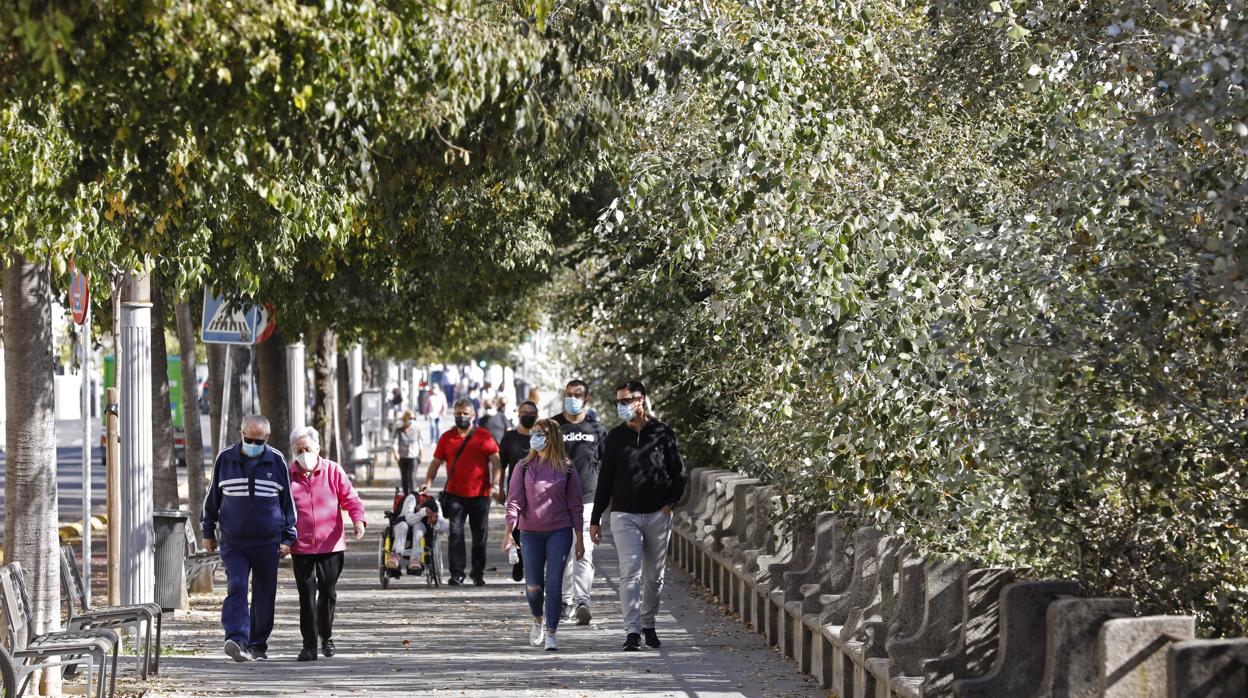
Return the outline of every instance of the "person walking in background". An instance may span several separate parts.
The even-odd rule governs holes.
[[[409,409],[403,413],[401,422],[395,429],[392,436],[391,451],[399,465],[402,493],[407,494],[415,491],[415,473],[418,462],[422,455],[422,446],[419,430],[414,421],[414,414]]]
[[[355,540],[362,539],[366,529],[364,506],[345,472],[338,463],[320,457],[320,436],[313,427],[305,426],[291,432],[291,451],[295,461],[290,470],[291,486],[297,517],[297,539],[291,550],[294,574],[299,595],[300,623],[303,645],[297,661],[317,660],[317,641],[319,636],[323,656],[332,657],[336,652],[332,631],[336,602],[336,584],[343,568],[346,545],[344,525],[340,511],[347,511],[352,522]]]
[[[427,492],[432,485],[442,464],[449,463],[447,481],[443,491],[443,510],[449,521],[448,554],[451,575],[447,583],[453,586],[463,584],[466,559],[464,527],[465,519],[469,522],[473,538],[470,574],[475,586],[485,585],[484,576],[489,507],[496,487],[501,488],[502,471],[498,445],[488,431],[472,426],[475,412],[471,401],[465,398],[456,401],[453,410],[455,427],[447,431],[439,440],[420,492]]]
[[[500,445],[505,432],[514,426],[512,422],[506,413],[506,402],[504,397],[500,395],[484,399],[486,410],[480,421],[480,426],[490,432],[491,435]]]
[[[398,387],[393,387],[390,394],[389,403],[391,417],[399,413],[402,408],[403,401],[401,389]]]
[[[531,451],[515,468],[508,488],[507,511],[503,547],[506,551],[514,544],[511,534],[516,527],[520,528],[520,544],[523,551],[526,595],[534,621],[530,635],[530,643],[550,651],[558,650],[556,635],[559,622],[565,560],[571,552],[578,558],[584,554],[582,523],[583,506],[580,498],[581,488],[576,470],[564,454],[558,423],[551,419],[536,422],[530,434]]]
[[[515,466],[527,456],[530,450],[530,430],[536,424],[538,417],[538,409],[536,404],[526,401],[518,407],[519,426],[512,430],[505,432],[500,443],[500,458],[503,469],[503,482],[508,488]],[[517,556],[512,565],[512,579],[519,582],[523,577],[523,555],[519,548],[519,529],[512,531],[515,539]],[[503,489],[496,496],[498,503],[506,503],[507,490]]]
[[[626,634],[623,650],[638,651],[644,634],[646,645],[655,649],[661,644],[654,626],[663,585],[673,507],[683,494],[688,478],[675,434],[667,424],[648,416],[645,385],[638,381],[628,381],[619,385],[616,394],[617,413],[623,422],[608,433],[596,495],[591,515],[590,536],[595,545],[601,540],[601,516],[609,506],[612,510],[610,523],[619,561],[619,594]]]
[[[578,474],[582,489],[581,500],[584,504],[583,523],[588,526],[594,502],[607,430],[601,423],[588,417],[589,389],[585,382],[580,379],[569,381],[565,387],[563,412],[553,418],[559,425],[564,450]],[[575,619],[578,625],[587,625],[591,621],[590,596],[594,574],[593,553],[594,545],[592,539],[585,543],[584,556],[568,557],[564,574],[562,604],[569,620]]]
[[[436,444],[441,434],[441,420],[446,410],[447,404],[447,398],[441,386],[435,384],[431,387],[426,406],[427,410],[425,414],[430,430],[430,443]]]
[[[242,419],[241,441],[218,454],[202,509],[201,528],[205,549],[211,551],[219,549],[227,580],[227,593],[222,605],[221,620],[226,638],[223,651],[235,661],[267,660],[268,640],[273,628],[279,558],[288,555],[296,541],[296,511],[291,492],[289,469],[281,453],[266,445],[270,432],[270,421],[262,415],[250,415]],[[248,585],[252,588],[248,604]]]

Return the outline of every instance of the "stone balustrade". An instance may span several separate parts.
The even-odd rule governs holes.
[[[1248,640],[1195,640],[1193,617],[1139,615],[1131,599],[1083,598],[1075,581],[1035,579],[1031,570],[985,567],[975,561],[923,556],[912,542],[872,527],[855,527],[832,511],[799,526],[786,521],[776,490],[761,481],[722,468],[694,468],[675,517],[670,562],[691,574],[733,613],[834,694],[843,698],[1196,698],[1248,697]]]

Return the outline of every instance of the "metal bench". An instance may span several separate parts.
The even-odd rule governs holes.
[[[101,628],[116,628],[133,627],[137,638],[142,630],[144,638],[141,655],[136,641],[136,657],[141,677],[146,679],[149,671],[158,674],[159,668],[162,610],[158,604],[151,603],[88,609],[86,604],[87,592],[72,546],[61,546],[62,583],[66,593],[69,610],[68,630],[74,631]],[[152,626],[155,625],[155,650],[153,658]]]
[[[206,551],[201,548],[197,539],[192,531],[191,524],[183,527],[185,532],[187,553],[186,562],[186,581],[189,592],[194,581],[203,570],[208,569],[210,578],[221,563],[220,554],[215,551]]]
[[[37,634],[32,626],[33,619],[29,597],[19,563],[14,562],[0,568],[0,591],[3,597],[3,608],[8,634],[9,652],[15,660],[13,666],[17,688],[13,695],[20,696],[24,692],[31,677],[35,672],[60,666],[75,667],[85,659],[88,665],[87,687],[89,695],[93,667],[98,667],[96,682],[96,698],[104,698],[106,683],[110,698],[115,695],[115,678],[119,642],[115,633],[107,629],[100,629]],[[107,657],[111,653],[111,671]]]

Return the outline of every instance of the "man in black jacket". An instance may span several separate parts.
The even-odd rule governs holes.
[[[673,507],[683,494],[687,477],[675,434],[667,424],[648,416],[645,385],[637,381],[628,381],[618,386],[616,396],[617,412],[624,423],[608,432],[591,518],[590,537],[597,544],[601,537],[601,516],[608,506],[612,509],[611,525],[620,568],[619,593],[626,630],[625,651],[639,651],[643,634],[646,645],[655,649],[661,644],[654,627],[662,588]]]
[[[591,420],[588,409],[589,395],[588,385],[584,381],[577,379],[567,382],[564,393],[564,411],[553,418],[560,424],[565,453],[577,470],[582,489],[583,515],[584,525],[588,526],[594,500],[608,430],[595,418]],[[585,536],[584,555],[578,559],[576,555],[569,555],[564,571],[563,594],[564,614],[579,625],[588,625],[592,618],[590,607],[590,596],[594,574],[593,553],[594,545],[589,536]]]

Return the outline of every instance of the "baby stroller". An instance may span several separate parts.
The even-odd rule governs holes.
[[[387,560],[394,551],[403,551],[403,557],[411,553],[412,566],[406,568],[406,574],[424,576],[427,587],[441,587],[441,571],[444,567],[439,541],[440,535],[446,532],[448,524],[435,497],[421,493],[404,494],[396,487],[393,508],[385,513],[387,525],[379,543],[379,574],[380,584],[383,589],[388,588],[391,580],[401,578],[405,571],[401,558],[397,567],[387,567]],[[420,528],[424,528],[423,543],[419,551],[410,550]],[[396,545],[396,537],[400,533],[405,540]]]

